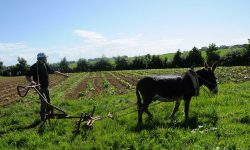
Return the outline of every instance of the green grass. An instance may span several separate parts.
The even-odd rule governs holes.
[[[154,122],[148,122],[146,114],[144,117],[144,126],[137,127],[137,117],[136,113],[129,113],[137,109],[134,105],[130,109],[115,113],[115,119],[106,119],[96,122],[93,129],[81,129],[80,135],[72,133],[74,126],[74,120],[51,120],[51,124],[46,124],[45,128],[39,128],[39,126],[35,126],[37,120],[39,120],[39,103],[36,102],[37,96],[31,95],[12,105],[0,108],[0,149],[219,149],[249,149],[250,133],[250,114],[249,110],[250,106],[250,95],[249,91],[250,87],[250,82],[245,82],[241,83],[225,83],[219,85],[219,94],[211,98],[201,91],[201,95],[197,98],[193,98],[190,105],[190,118],[189,127],[185,129],[184,120],[183,105],[181,105],[172,123],[168,118],[175,103],[162,103],[150,107],[149,109],[154,115]],[[133,91],[125,95],[110,95],[108,92],[91,100],[82,98],[79,100],[70,101],[62,98],[61,93],[57,92],[60,94],[53,93],[52,98],[52,102],[62,108],[71,115],[78,115],[82,112],[86,112],[91,111],[93,106],[96,106],[96,115],[104,116],[109,112],[115,112],[136,102],[136,98]],[[131,114],[123,115],[127,113]]]

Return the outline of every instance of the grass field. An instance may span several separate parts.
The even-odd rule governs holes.
[[[149,108],[154,115],[154,122],[148,122],[146,114],[144,117],[144,125],[137,127],[137,116],[135,103],[136,99],[134,92],[134,86],[137,80],[145,75],[153,74],[180,73],[187,69],[142,70],[119,72],[103,72],[72,74],[70,78],[54,86],[51,91],[52,103],[57,105],[62,108],[70,115],[78,115],[82,112],[90,112],[95,105],[96,111],[95,115],[105,116],[110,112],[114,112],[114,119],[105,119],[96,122],[93,129],[89,129],[81,128],[80,133],[76,134],[72,132],[74,128],[74,120],[51,120],[51,124],[46,123],[45,128],[39,128],[39,109],[38,96],[31,94],[19,101],[1,108],[0,111],[0,149],[250,149],[250,125],[250,114],[249,110],[250,106],[250,94],[249,67],[221,67],[216,71],[219,82],[219,95],[210,97],[202,88],[200,96],[192,99],[190,106],[190,115],[189,126],[185,128],[184,121],[183,105],[181,105],[174,120],[170,121],[168,118],[175,103],[160,103]],[[76,94],[79,94],[73,99],[68,99]],[[128,106],[127,110],[118,111]],[[78,88],[84,90],[79,92]]]

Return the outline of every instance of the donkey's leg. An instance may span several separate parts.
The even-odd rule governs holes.
[[[145,111],[149,117],[150,121],[151,120],[153,119],[153,115],[150,111],[149,113],[148,107],[149,106],[145,107]]]
[[[175,114],[178,110],[180,104],[180,100],[176,100],[175,106],[173,110],[171,116],[170,114],[170,118],[173,118]]]
[[[147,114],[149,118],[149,120],[152,120],[153,119],[153,115],[148,109],[149,104],[152,103],[153,98],[154,96],[153,95],[155,94],[151,93],[148,93],[147,97],[144,98],[146,99],[144,103],[145,109],[144,110]]]
[[[185,120],[186,126],[188,124],[188,120],[189,116],[188,117],[189,110],[189,106],[191,98],[190,96],[190,98],[186,98],[184,99],[185,101],[185,106],[184,110],[185,114]]]
[[[142,94],[142,96],[143,102],[141,106],[139,106],[138,113],[138,123],[142,123],[142,116],[144,112],[145,111],[151,120],[153,117],[153,115],[149,112],[148,107],[151,102],[152,102],[153,96],[152,97],[153,93],[148,93],[146,94]]]
[[[138,124],[141,124],[142,122],[142,117],[144,109],[143,105],[142,105],[138,107]]]

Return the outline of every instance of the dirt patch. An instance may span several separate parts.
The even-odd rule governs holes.
[[[4,106],[16,101],[20,98],[19,97],[16,89],[18,85],[23,85],[27,84],[27,83],[24,77],[22,76],[18,77],[2,77],[4,78],[0,80],[0,106]]]
[[[127,76],[123,74],[117,72],[113,72],[114,74],[115,75],[125,81],[134,86],[136,86],[137,82],[138,82],[139,78],[130,76]]]
[[[65,94],[65,98],[68,99],[72,100],[77,99],[81,97],[84,97],[88,99],[93,97],[99,94],[100,94],[104,93],[104,89],[102,85],[102,81],[105,79],[101,76],[101,73],[91,73],[88,77],[84,78],[73,90],[69,91]],[[88,86],[92,85],[91,86],[91,87]]]
[[[62,83],[62,80],[63,82],[66,78],[62,76],[54,75],[50,75],[49,80],[50,78],[50,86],[53,87],[61,83]]]
[[[102,73],[101,72],[97,72],[91,77],[91,81],[88,82],[92,82],[92,86],[94,87],[90,88],[92,87],[88,87],[88,91],[86,91],[86,98],[88,99],[93,97],[97,95],[103,94],[104,93],[104,89],[102,83],[103,85],[104,77],[102,77]],[[91,85],[90,83],[89,85]]]
[[[118,94],[123,94],[127,93],[126,85],[125,87],[120,81],[113,77],[114,78],[110,77],[108,77],[106,78],[109,83],[116,89],[115,93]]]
[[[23,86],[28,85],[28,82],[26,81],[24,76],[20,76],[16,77],[2,77],[4,78],[0,80],[0,106],[3,106],[8,105],[14,102],[19,100],[20,98],[18,94],[17,93],[17,87],[18,85],[22,85]],[[58,76],[54,75],[50,75],[50,86],[52,87],[57,85],[62,82],[65,78]],[[29,91],[32,92],[32,91],[33,90]]]
[[[70,91],[69,91],[65,94],[65,98],[68,99],[72,100],[74,99],[78,99],[81,95],[82,92],[86,91],[87,85],[87,83],[90,78],[86,78],[78,84],[77,87]]]
[[[94,89],[96,90],[92,91],[97,94],[102,94],[104,91],[102,84],[102,81],[105,80],[101,77],[98,77],[94,78]]]

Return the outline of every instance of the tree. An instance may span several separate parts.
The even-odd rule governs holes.
[[[132,68],[135,69],[146,69],[147,68],[147,64],[144,58],[144,57],[141,56],[137,56],[133,59],[132,64]]]
[[[146,66],[147,69],[150,62],[151,62],[152,56],[149,54],[148,54],[144,56],[144,62]]]
[[[0,75],[2,75],[3,71],[3,63],[4,62],[0,61]]]
[[[16,69],[13,70],[16,70],[16,75],[25,75],[28,69],[27,61],[23,58],[19,57],[18,58],[18,64],[16,64]]]
[[[208,47],[204,47],[206,46],[202,47],[201,47],[200,51],[205,51],[209,48]]]
[[[115,69],[118,70],[124,70],[129,69],[128,57],[126,56],[121,56],[123,57],[119,56],[113,59],[115,59],[115,65],[116,63]]]
[[[107,71],[112,70],[113,66],[112,65],[107,58],[103,56],[103,57],[94,64],[93,69],[96,71]]]
[[[210,44],[206,52],[207,56],[207,63],[210,64],[214,63],[215,61],[219,61],[220,60],[220,56],[215,52],[218,50],[218,46],[217,48],[216,44],[212,43],[213,44]]]
[[[69,62],[65,59],[67,58],[65,57],[60,61],[59,66],[61,72],[69,72],[71,70],[69,66]]]
[[[76,71],[80,71],[80,72],[84,71],[88,71],[88,67],[89,67],[88,63],[86,59],[80,58],[77,62],[77,64]]]
[[[186,62],[187,66],[185,67],[191,67],[193,65],[197,67],[198,66],[202,66],[204,63],[204,61],[202,57],[200,49],[199,51],[198,48],[194,47],[191,51],[190,50],[186,59]]]
[[[183,67],[183,59],[181,57],[181,53],[179,49],[175,54],[172,62],[172,67]]]
[[[249,66],[250,64],[250,60],[249,62],[250,58],[250,39],[248,39],[248,42],[245,55],[246,59],[248,63]]]
[[[155,69],[163,68],[163,66],[164,64],[159,55],[153,55],[151,58],[150,62],[148,63],[148,67],[146,68]]]
[[[49,64],[50,67],[54,70],[60,70],[59,63],[52,63],[54,64]]]
[[[168,68],[172,65],[170,64],[172,63],[168,62],[168,58],[166,56],[163,61],[163,66],[164,68]]]

